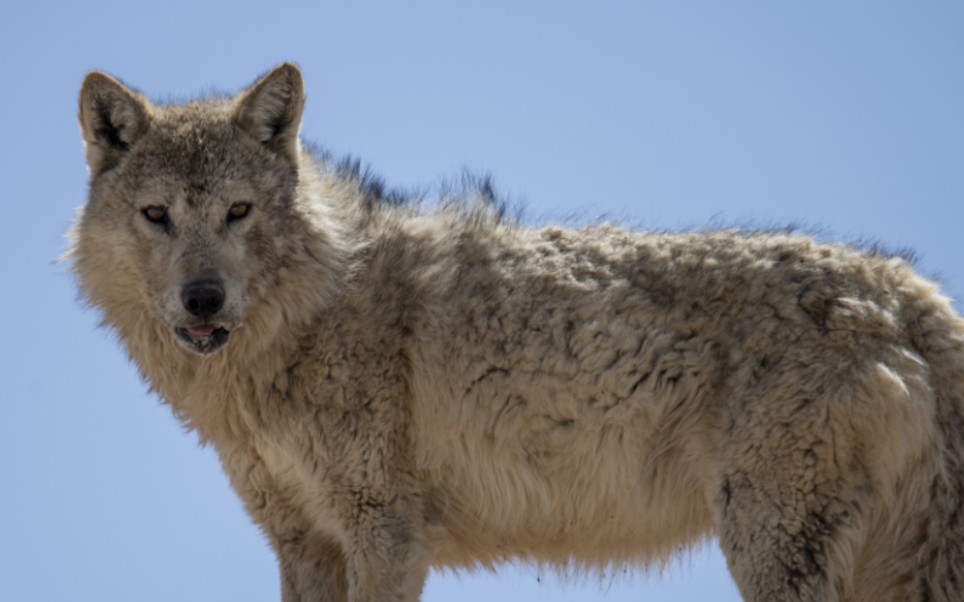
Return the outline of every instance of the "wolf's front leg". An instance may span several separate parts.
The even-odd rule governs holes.
[[[413,519],[413,515],[400,511],[397,503],[384,505],[370,501],[356,506],[352,513],[347,540],[343,542],[314,531],[291,533],[277,545],[281,575],[282,602],[414,602],[418,600],[428,574],[428,553],[419,519]]]
[[[347,602],[347,585],[345,557],[341,546],[331,538],[317,534],[299,534],[279,546],[279,557],[282,592],[282,602]]]
[[[351,518],[352,532],[346,551],[348,598],[349,602],[416,602],[421,594],[429,569],[429,551],[426,541],[421,513],[418,508],[397,499],[384,503],[369,499],[353,506],[354,514]]]

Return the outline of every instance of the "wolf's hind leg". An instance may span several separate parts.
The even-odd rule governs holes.
[[[734,404],[721,454],[722,472],[714,503],[718,518],[720,543],[735,581],[747,602],[840,602],[852,595],[854,562],[864,535],[864,510],[877,502],[879,482],[869,467],[867,435],[854,411],[855,400],[847,386],[828,386],[836,380],[817,374],[813,381],[795,380],[774,373],[769,381],[765,380]]]
[[[915,555],[922,541],[905,519],[926,510],[935,463],[927,461],[936,453],[933,412],[934,400],[926,366],[917,355],[882,338],[865,338],[858,332],[843,329],[811,342],[804,338],[784,348],[781,360],[761,369],[740,371],[733,377],[732,388],[743,393],[730,398],[722,426],[721,466],[715,501],[721,545],[743,596],[749,601],[905,601],[916,596],[906,587],[908,568],[894,560],[901,555]],[[873,568],[882,563],[892,568],[883,572]]]
[[[807,494],[794,479],[769,483],[755,475],[743,472],[735,472],[727,477],[723,484],[722,518],[720,526],[720,543],[734,578],[747,602],[836,602],[842,600],[850,578],[849,553],[854,519],[854,505],[831,494]]]

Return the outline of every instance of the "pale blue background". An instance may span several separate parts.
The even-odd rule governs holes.
[[[86,70],[97,68],[116,74],[155,99],[182,98],[216,89],[234,92],[283,59],[300,62],[310,95],[303,134],[337,152],[359,154],[393,185],[431,184],[466,167],[492,173],[500,190],[526,205],[527,221],[582,223],[605,215],[642,228],[804,224],[831,238],[873,240],[918,250],[922,271],[939,276],[954,297],[964,293],[960,235],[964,214],[964,10],[961,2],[471,2],[219,2],[29,2],[0,2],[0,173],[3,190],[0,211],[0,316],[0,601],[277,601],[277,570],[264,540],[245,517],[210,451],[200,449],[138,379],[112,337],[96,328],[97,316],[77,304],[73,283],[56,259],[66,246],[61,237],[85,195],[86,171],[75,117],[77,92]],[[559,586],[556,578],[533,571],[508,571],[501,576],[432,576],[424,600],[738,600],[715,545],[674,565],[665,577],[623,577]]]

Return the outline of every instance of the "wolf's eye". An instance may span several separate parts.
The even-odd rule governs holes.
[[[160,225],[167,225],[169,221],[168,213],[166,208],[162,206],[148,206],[142,210],[142,213],[149,222]]]
[[[251,208],[251,204],[246,202],[239,202],[233,204],[229,209],[227,215],[227,222],[230,223],[245,218],[249,213]]]

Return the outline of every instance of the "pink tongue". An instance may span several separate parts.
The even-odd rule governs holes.
[[[197,327],[190,327],[185,330],[193,336],[204,337],[212,335],[215,329],[213,326],[201,326]]]

